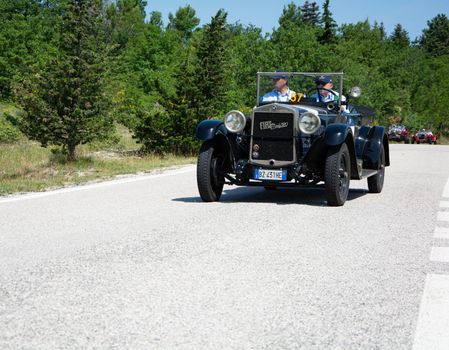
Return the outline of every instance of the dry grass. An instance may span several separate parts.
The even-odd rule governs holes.
[[[53,152],[49,149],[40,147],[36,142],[26,141],[15,144],[0,144],[0,195],[20,192],[41,191],[48,189],[112,178],[118,175],[139,173],[152,171],[156,169],[195,163],[196,157],[181,157],[170,155],[162,157],[154,155],[140,155],[138,151],[139,147],[126,130],[121,128],[119,142],[113,145],[92,145],[79,147],[77,160],[73,162],[67,162],[64,155],[58,152]]]

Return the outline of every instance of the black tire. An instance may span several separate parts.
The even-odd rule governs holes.
[[[329,149],[325,164],[325,190],[327,201],[330,206],[342,206],[345,202],[348,196],[350,180],[350,155],[346,143],[341,144],[343,145]]]
[[[207,141],[202,144],[199,153],[197,167],[197,183],[200,196],[203,201],[208,202],[218,201],[220,198],[222,193],[224,182],[224,178],[222,173],[223,159],[224,161],[223,155],[219,154],[215,149],[212,141]]]
[[[383,145],[382,145],[380,153],[380,168],[376,174],[372,176],[367,179],[368,187],[370,193],[379,193],[382,191],[384,182],[385,168],[385,151]]]

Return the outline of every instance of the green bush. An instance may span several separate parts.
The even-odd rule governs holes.
[[[19,141],[22,135],[20,131],[2,116],[0,116],[0,143],[13,143]]]

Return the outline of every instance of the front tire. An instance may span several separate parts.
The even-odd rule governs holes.
[[[345,202],[348,196],[350,180],[350,154],[345,142],[338,147],[334,147],[329,150],[326,160],[325,167],[325,190],[327,201],[330,206],[342,206]]]
[[[385,168],[385,151],[383,145],[382,145],[380,153],[380,167],[378,171],[375,175],[371,176],[367,179],[369,192],[372,193],[379,193],[382,191],[384,182]]]
[[[223,164],[224,160],[223,155],[216,150],[212,141],[207,141],[202,144],[199,153],[197,167],[197,184],[200,196],[203,201],[208,202],[218,201],[220,199],[222,192],[224,183],[223,170]]]

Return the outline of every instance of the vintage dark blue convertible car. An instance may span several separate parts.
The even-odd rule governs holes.
[[[369,193],[380,193],[384,182],[385,167],[390,164],[388,139],[384,127],[371,125],[374,113],[370,108],[351,105],[351,101],[360,95],[361,91],[358,87],[352,88],[347,101],[343,94],[343,73],[283,73],[289,84],[289,99],[282,102],[265,99],[262,94],[272,89],[271,84],[275,84],[279,72],[258,72],[257,77],[257,104],[248,116],[237,110],[229,111],[222,120],[204,120],[197,127],[196,134],[198,139],[203,141],[199,154],[197,165],[197,181],[199,193],[203,201],[209,202],[220,200],[224,184],[243,186],[262,186],[268,189],[297,186],[314,186],[324,182],[325,193],[328,205],[339,206],[344,204],[348,195],[350,179],[357,180],[367,178]],[[325,76],[334,83],[336,91],[315,84],[319,76]],[[334,96],[328,101],[320,96],[330,94]]]

